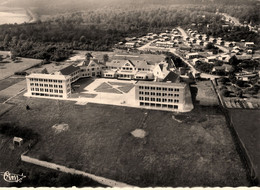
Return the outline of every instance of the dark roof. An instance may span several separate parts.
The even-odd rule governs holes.
[[[76,66],[71,65],[67,67],[60,70],[60,73],[64,75],[69,75],[73,73],[78,70],[80,70],[80,68]]]
[[[169,81],[173,83],[179,82],[179,75],[171,71],[172,72],[169,72],[167,76],[164,78],[162,82],[169,82]]]

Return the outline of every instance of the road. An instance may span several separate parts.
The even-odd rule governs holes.
[[[141,51],[142,51],[146,50],[150,48],[150,44],[154,42],[155,41],[157,40],[153,40],[144,45],[138,48],[137,49]]]
[[[180,32],[183,37],[184,40],[185,38],[189,36],[187,34],[181,27],[177,27],[177,28]]]

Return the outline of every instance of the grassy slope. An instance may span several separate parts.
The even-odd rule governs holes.
[[[77,106],[73,102],[57,101],[30,98],[26,100],[18,106],[3,116],[2,120],[11,120],[19,122],[21,126],[27,126],[32,128],[42,135],[42,139],[29,154],[36,157],[42,154],[46,154],[55,162],[86,171],[95,174],[139,186],[244,186],[249,185],[246,178],[246,174],[238,155],[226,125],[224,117],[214,108],[206,108],[198,107],[190,113],[182,114],[177,117],[183,121],[182,124],[172,119],[172,113],[168,112],[154,111],[149,111],[147,119],[142,125],[146,110],[94,104],[89,104],[85,106]],[[70,125],[70,130],[56,135],[50,127],[60,121]],[[149,135],[143,139],[137,139],[130,135],[130,132],[137,128],[143,128]],[[25,104],[29,104],[32,110],[28,111],[24,111]],[[19,97],[14,100],[20,102]]]

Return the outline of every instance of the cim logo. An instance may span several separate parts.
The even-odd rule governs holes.
[[[11,173],[8,171],[5,172],[1,172],[0,174],[4,177],[2,178],[7,182],[12,183],[16,182],[17,184],[18,182],[21,183],[23,178],[27,177],[22,174],[21,175],[19,174],[15,174]]]

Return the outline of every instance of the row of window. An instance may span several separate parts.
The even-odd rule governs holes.
[[[32,93],[32,95],[36,96],[40,96],[53,97],[58,97],[62,98],[64,96],[62,95],[49,94],[39,93]]]
[[[45,92],[58,93],[63,93],[63,90],[51,89],[36,88],[35,88],[31,88],[31,91],[36,91]]]
[[[62,83],[62,80],[46,79],[43,79],[33,78],[28,79],[31,81],[34,81],[39,82],[37,81],[42,82],[49,82],[58,83]]]
[[[154,101],[159,102],[167,102],[174,103],[172,102],[176,103],[179,103],[179,100],[177,99],[173,99],[159,98],[155,98],[143,97],[139,97],[139,100],[144,101],[142,100],[147,101],[152,101],[156,102]]]
[[[122,67],[109,67],[109,66],[105,68],[110,69],[118,69],[122,70],[120,69],[124,70],[132,70],[132,68],[126,69],[123,68],[125,67],[120,68]],[[138,68],[139,69],[135,68],[134,70],[143,71],[150,71],[150,69]],[[126,68],[127,68],[127,67],[126,66]]]
[[[168,108],[173,109],[171,108],[175,109],[178,109],[178,105],[174,105],[162,104],[148,103],[144,102],[140,102],[140,104],[138,105],[143,106],[155,107],[160,108]]]
[[[139,89],[154,90],[170,91],[180,92],[179,91],[179,89],[177,88],[173,88],[159,87],[155,87],[143,86],[139,86]]]
[[[57,88],[63,88],[63,85],[54,85],[56,84],[52,85],[54,84],[49,84],[35,83],[30,83],[30,86],[34,86],[47,87],[54,88],[52,87]],[[69,84],[68,85],[69,87]]]
[[[173,97],[171,96],[178,97],[179,97],[179,94],[174,94],[170,93],[166,94],[168,93],[162,93],[148,92],[139,91],[139,95],[144,95],[159,96],[169,96]]]
[[[81,69],[81,72],[91,71],[95,71],[95,67],[94,69],[93,67],[92,69]],[[96,68],[97,70],[99,70],[99,68]]]

